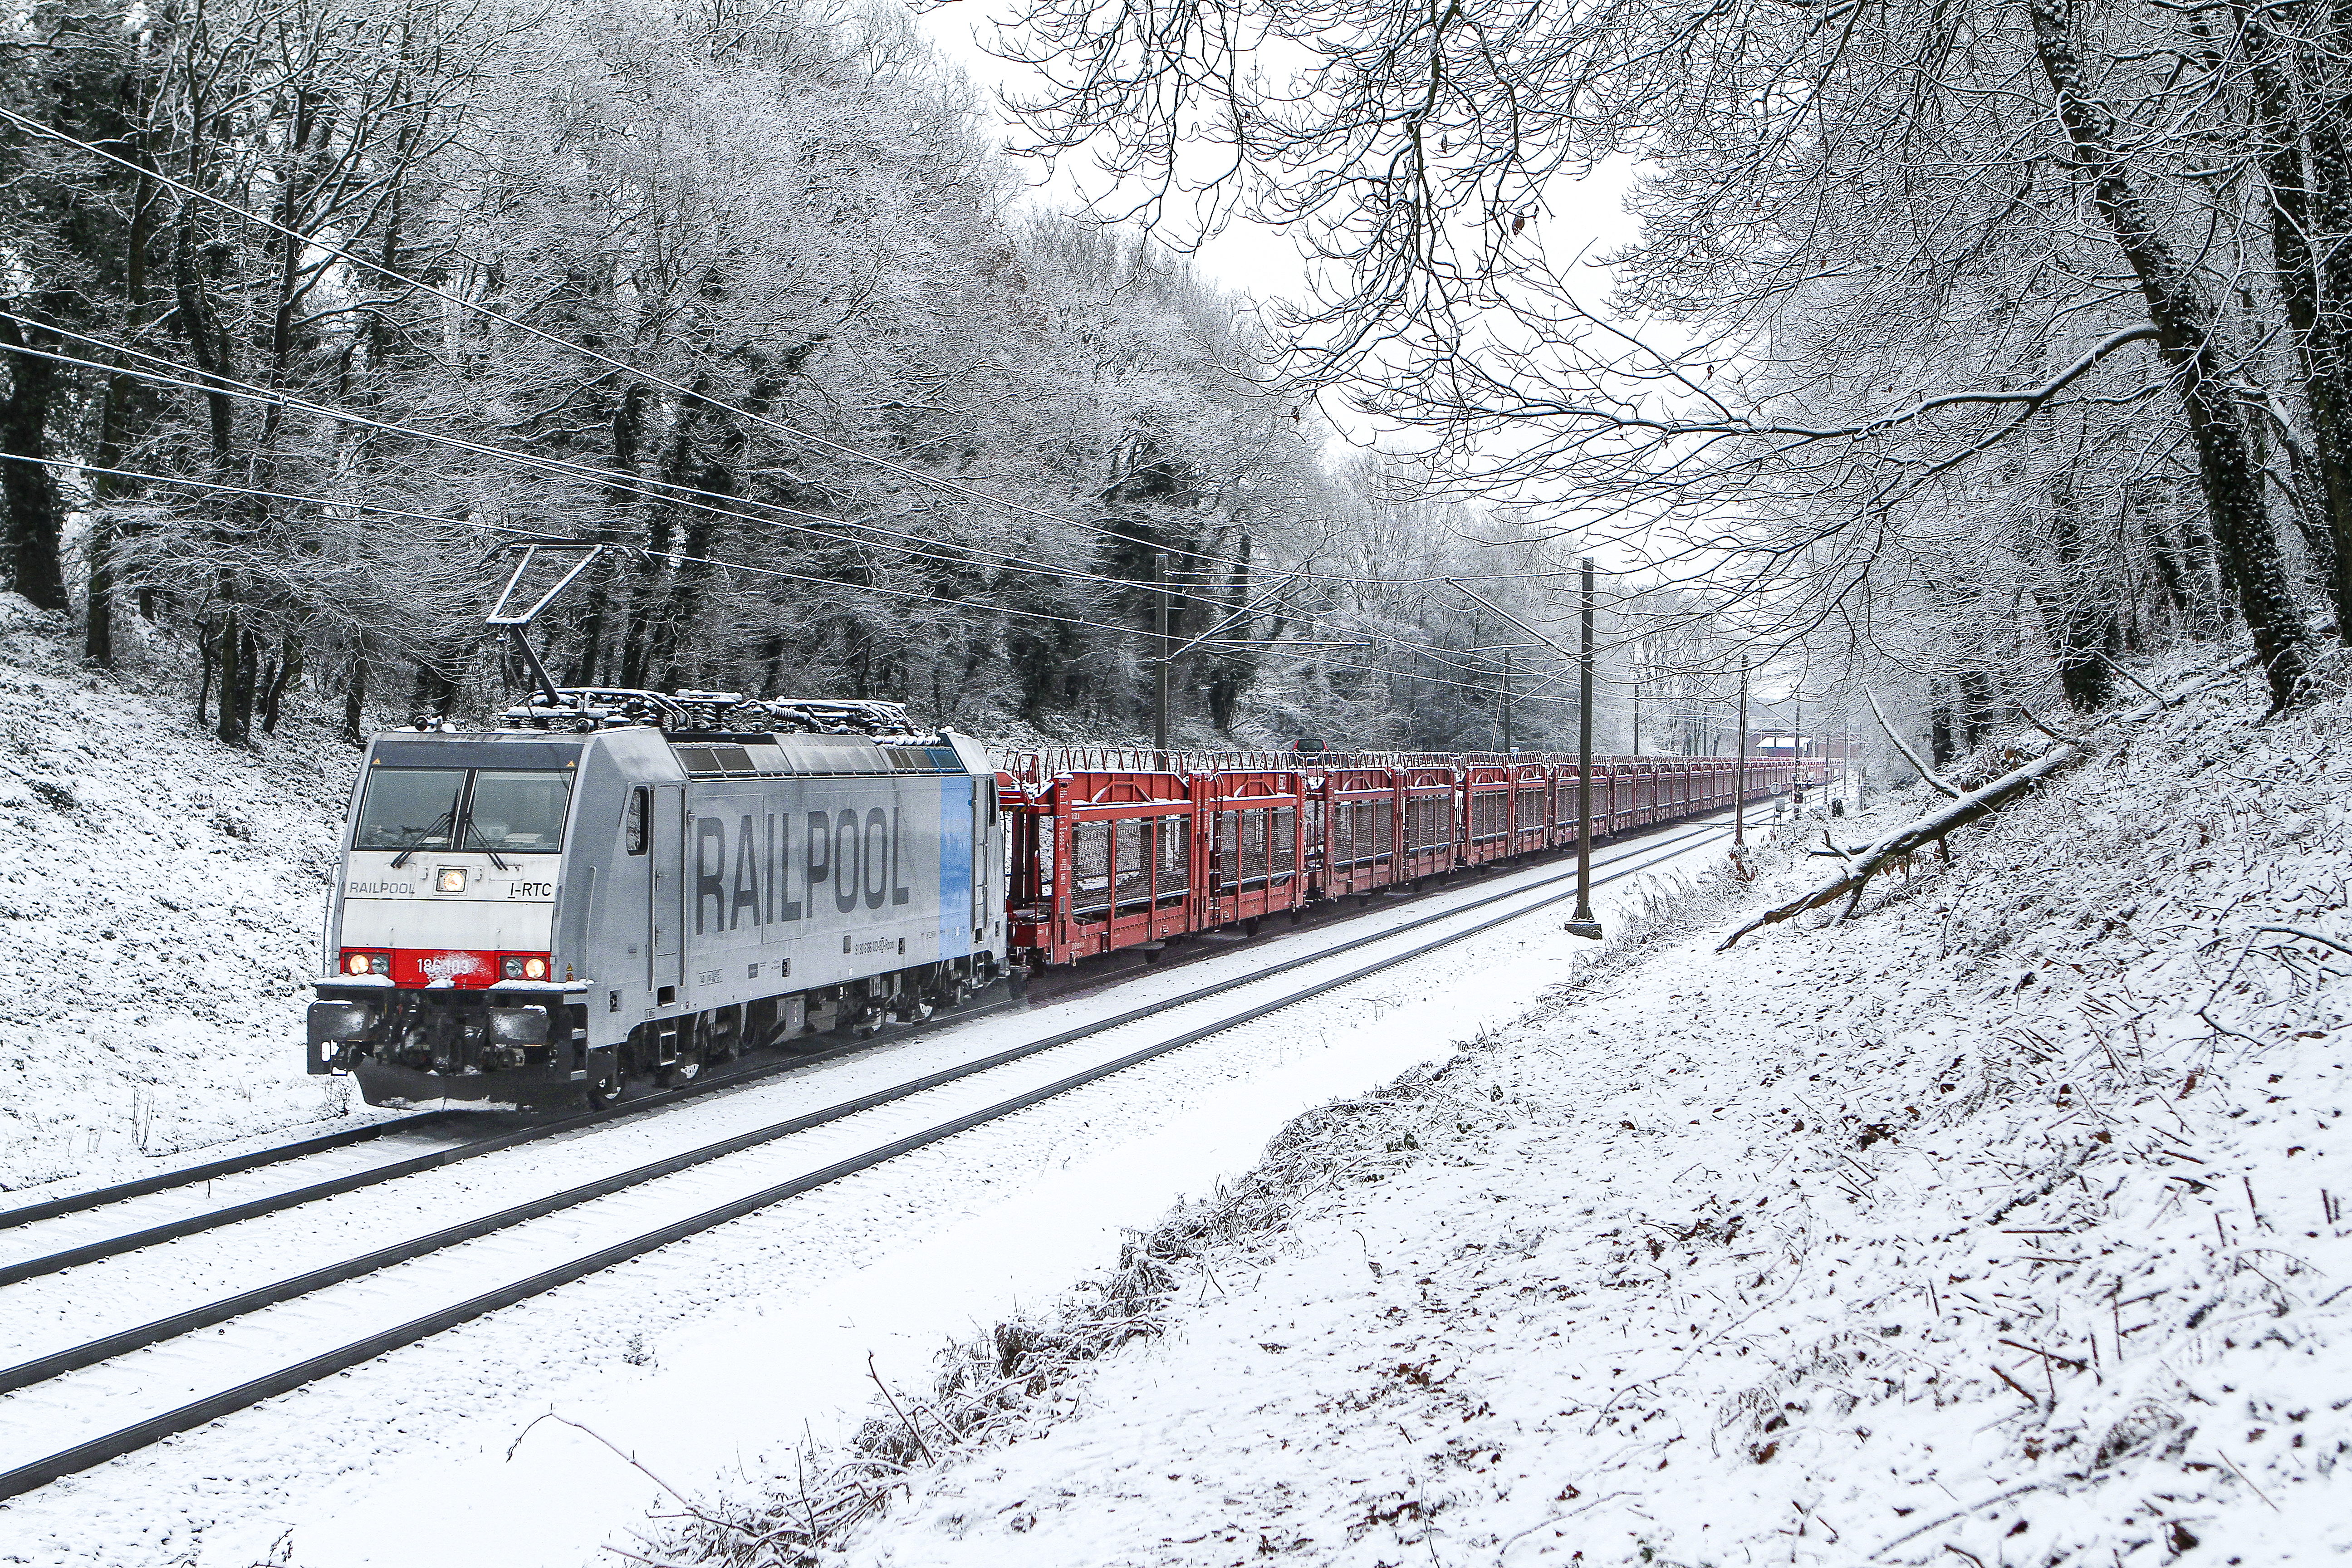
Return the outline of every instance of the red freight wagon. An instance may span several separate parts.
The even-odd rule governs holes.
[[[1539,853],[1557,842],[1554,832],[1555,818],[1549,808],[1550,781],[1556,770],[1546,763],[1530,762],[1513,764],[1510,769],[1512,784],[1508,855],[1517,856]]]
[[[1218,771],[1192,779],[1197,819],[1207,840],[1202,884],[1205,901],[1195,930],[1255,921],[1272,912],[1302,909],[1308,897],[1305,865],[1307,791],[1303,775],[1289,770]]]
[[[1119,949],[1144,946],[1200,926],[1193,910],[1202,851],[1194,842],[1193,781],[1173,773],[1086,771],[1055,774],[1014,807],[1011,889],[1013,947],[1039,952],[1046,963],[1063,963]]]
[[[1463,778],[1464,816],[1463,862],[1475,865],[1503,859],[1510,855],[1512,798],[1515,792],[1511,765],[1482,763],[1465,768]]]
[[[1468,865],[1497,862],[1575,846],[1577,764],[1566,759],[1328,754],[1307,773],[1272,755],[1055,748],[1010,756],[997,784],[1013,837],[1010,874],[1012,945],[1034,964],[1059,964],[1125,948],[1155,951],[1171,937],[1300,910],[1307,902],[1409,884]],[[1727,759],[1620,759],[1593,764],[1592,815],[1595,838],[1717,812],[1732,804],[1738,763]],[[1751,761],[1745,774],[1748,799],[1766,798],[1787,787],[1800,773],[1793,763]]]
[[[1593,808],[1596,837],[1606,837],[1631,830],[1637,824],[1634,805],[1636,772],[1631,764],[1612,763],[1596,766]]]
[[[1456,816],[1459,780],[1452,766],[1423,765],[1400,769],[1403,815],[1402,858],[1396,879],[1400,884],[1451,871],[1457,863]]]
[[[1392,885],[1399,879],[1400,825],[1405,814],[1404,788],[1398,771],[1388,767],[1349,767],[1326,770],[1314,792],[1315,840],[1320,850],[1316,891],[1327,899],[1364,893]]]

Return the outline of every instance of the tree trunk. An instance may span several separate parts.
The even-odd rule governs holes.
[[[289,632],[282,639],[272,679],[266,683],[261,698],[261,726],[264,733],[274,734],[279,719],[285,688],[300,673],[304,650],[299,638]]]
[[[2311,465],[2317,470],[2312,489],[2324,515],[2305,520],[2306,548],[2342,615],[2347,583],[2342,574],[2343,545],[2352,540],[2352,357],[2339,300],[2335,310],[2323,310],[2320,261],[2311,244],[2314,222],[2352,222],[2352,195],[2336,116],[2323,114],[2311,129],[2314,161],[2307,166],[2303,151],[2304,133],[2287,56],[2262,13],[2239,6],[2239,19],[2254,89],[2253,109],[2270,205],[2269,229],[2277,282],[2311,425]],[[2322,231],[2340,236],[2341,226]]]
[[[2112,679],[2102,654],[2115,651],[2116,626],[2107,583],[2098,566],[2101,552],[2084,538],[2081,513],[2070,481],[2063,474],[2053,487],[2050,517],[2051,535],[2060,570],[2059,599],[2051,616],[2061,686],[2071,706],[2085,711],[2101,707],[2112,695]]]
[[[416,664],[412,706],[413,719],[419,728],[425,728],[446,718],[458,694],[456,682],[428,660],[421,658]]]
[[[1957,679],[1964,718],[1966,744],[1972,749],[1990,736],[2000,719],[1990,676],[1981,668],[1960,671]]]
[[[2334,455],[2352,467],[2352,152],[2345,141],[2352,121],[2352,94],[2344,84],[2343,47],[2352,41],[2352,6],[2340,0],[2328,0],[2319,46],[2299,50],[2300,60],[2315,88],[2321,75],[2335,79],[2315,92],[2317,101],[2307,126],[2309,201],[2305,236],[2319,240],[2310,248],[2317,279],[2314,357],[2317,373],[2331,382],[2336,400],[2332,407],[2342,439]],[[2352,642],[2352,510],[2330,513],[2335,557],[2332,587],[2339,637]]]
[[[8,356],[9,396],[0,403],[0,451],[28,460],[0,463],[0,500],[5,500],[7,521],[6,539],[11,586],[37,608],[61,613],[70,608],[61,558],[62,501],[53,470],[45,466],[48,415],[58,389],[52,363],[20,353]],[[20,349],[27,345],[16,321],[0,320],[0,345]]]
[[[142,135],[135,132],[125,136],[130,157],[142,167],[133,183],[131,218],[124,244],[126,334],[137,338],[148,318],[148,263],[159,203],[157,188],[144,172],[149,160]],[[113,623],[118,576],[115,556],[121,530],[101,513],[94,519],[89,543],[84,652],[88,660],[110,668],[114,664]],[[139,380],[120,371],[108,378],[103,398],[97,461],[100,468],[121,468],[147,400]],[[133,482],[93,475],[92,492],[101,502],[132,491]],[[141,589],[142,611],[152,620],[152,593]],[[144,111],[132,87],[133,102]]]
[[[174,253],[174,287],[177,308],[174,317],[199,373],[196,380],[206,383],[230,374],[226,338],[215,327],[205,300],[197,255],[195,205],[192,197],[183,207]],[[234,399],[227,392],[214,390],[206,393],[211,444],[215,462],[225,468],[231,460],[234,434]]]
[[[249,742],[253,732],[253,724],[261,660],[259,638],[248,624],[243,633],[238,668],[238,680],[236,689],[236,723],[239,741]]]
[[[2077,163],[2092,181],[2093,204],[2133,269],[2190,430],[2216,547],[2267,675],[2274,710],[2305,700],[2312,674],[2305,630],[2288,582],[2285,563],[2264,507],[2261,474],[2253,464],[2242,413],[2216,353],[2211,309],[2175,258],[2155,219],[2126,175],[2108,112],[2093,98],[2072,37],[2072,0],[2027,0],[2037,52]]]
[[[216,732],[222,742],[235,743],[246,738],[240,721],[240,689],[244,683],[242,665],[243,645],[249,640],[242,626],[240,615],[233,604],[225,613],[219,638],[219,700]]]
[[[195,722],[199,729],[205,727],[215,668],[215,629],[208,618],[201,626],[198,640],[201,663],[200,682],[195,703]]]
[[[352,673],[347,685],[344,700],[343,731],[346,739],[355,746],[364,745],[364,711],[370,666],[364,636],[355,639],[352,650]]]

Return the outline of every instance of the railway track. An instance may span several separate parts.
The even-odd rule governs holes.
[[[413,1117],[371,1137],[288,1145],[281,1164],[355,1158],[351,1149],[404,1136],[441,1146],[376,1150],[393,1157],[211,1209],[93,1235],[1,1265],[1,1343],[0,1498],[15,1496],[592,1274],[1290,1006],[1572,897],[1571,868],[1512,877],[1511,886],[1412,915],[1230,977],[780,1119],[772,1102],[798,1084],[722,1099],[691,1119],[644,1115],[673,1103],[667,1096],[614,1112],[447,1142],[452,1118]],[[1612,846],[1594,861],[1597,885],[1636,875],[1727,830],[1710,821]],[[888,1068],[891,1053],[850,1047],[686,1087],[703,1093],[848,1059],[867,1074]],[[517,1175],[479,1161],[530,1142],[550,1144],[538,1171]],[[364,1205],[333,1205],[307,1224],[301,1211],[362,1188],[402,1183]],[[39,1220],[89,1225],[108,1205],[79,1201]],[[137,1183],[116,1202],[132,1204],[205,1177]],[[94,1300],[118,1304],[105,1331],[81,1338]],[[160,1317],[121,1307],[173,1299],[189,1303]],[[265,1152],[224,1173],[213,1180],[271,1167]],[[215,1253],[191,1256],[183,1242],[216,1232]],[[330,1347],[289,1361],[287,1341]],[[31,1240],[52,1227],[11,1217]],[[957,1025],[1012,1004],[953,1014]]]
[[[699,1096],[902,1045],[907,1039],[1024,1005],[1001,996],[986,997],[925,1024],[896,1026],[878,1040],[841,1042],[821,1049],[761,1054],[708,1070],[683,1086],[635,1093],[619,1107],[552,1118],[478,1110],[439,1110],[396,1118],[0,1211],[0,1232],[36,1226],[23,1237],[0,1237],[0,1288],[501,1151],[653,1113]],[[1132,952],[1115,952],[1078,972],[1050,972],[1033,982],[1024,1004],[1033,1006],[1090,994],[1147,973],[1171,971],[1214,957],[1224,949],[1198,946],[1159,965]],[[1307,913],[1307,929],[1344,925],[1361,918],[1360,912],[1324,906]],[[1643,850],[1663,841],[1655,833],[1611,845],[1601,854]],[[1457,884],[1409,896],[1405,907],[1465,890]],[[0,1394],[21,1385],[0,1368]],[[1668,831],[1705,831],[1687,825],[1668,825]],[[70,1224],[53,1223],[78,1215],[97,1216]]]

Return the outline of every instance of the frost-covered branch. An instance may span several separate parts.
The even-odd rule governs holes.
[[[1845,872],[1759,916],[1731,933],[1717,949],[1726,952],[1750,932],[1846,898],[1849,901],[1839,921],[1853,917],[1873,875],[1929,846],[1941,844],[1951,832],[1998,811],[2094,754],[2087,737],[2057,742],[2033,760],[1892,831],[1849,862]],[[2139,724],[2215,680],[2256,665],[2261,656],[2250,652],[2158,698],[2116,715],[2099,729]]]

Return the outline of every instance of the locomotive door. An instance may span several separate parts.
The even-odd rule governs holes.
[[[653,801],[651,946],[649,986],[653,987],[657,1005],[676,1001],[680,971],[680,943],[684,919],[685,871],[683,858],[686,790],[682,784],[656,785]]]
[[[985,943],[989,921],[990,890],[994,884],[989,873],[996,835],[993,831],[995,779],[992,776],[973,776],[971,786],[971,908],[970,911],[974,947]]]

